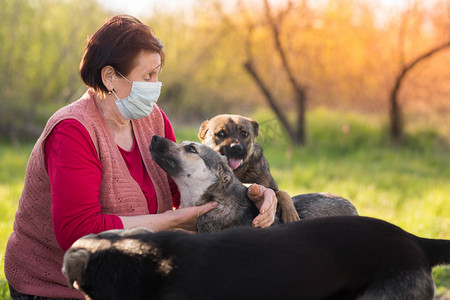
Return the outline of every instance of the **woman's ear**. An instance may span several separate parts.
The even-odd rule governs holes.
[[[106,66],[102,68],[101,73],[102,81],[104,85],[107,89],[108,91],[112,91],[114,88],[114,84],[115,72],[113,67],[109,66]]]

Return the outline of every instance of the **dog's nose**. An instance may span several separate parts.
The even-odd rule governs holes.
[[[242,155],[244,151],[244,147],[240,144],[234,143],[230,145],[230,152],[235,155]]]
[[[164,143],[164,141],[165,139],[157,135],[154,135],[152,138],[150,146],[150,151],[157,151],[159,152],[164,151],[166,143]]]
[[[156,142],[156,143],[161,141],[162,139],[163,138],[157,135],[154,135],[152,138],[152,142]]]

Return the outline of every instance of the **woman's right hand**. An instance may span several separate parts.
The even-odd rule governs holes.
[[[177,228],[195,232],[197,231],[197,219],[202,215],[208,212],[217,206],[218,202],[211,202],[198,206],[180,208],[176,210],[165,212],[165,213],[173,215],[176,224],[168,229],[177,229]]]
[[[157,214],[134,216],[120,216],[125,229],[128,229],[136,227],[144,227],[156,232],[157,231],[176,229],[181,229],[189,231],[197,231],[197,221],[198,217],[215,208],[218,204],[217,202],[211,202],[198,206],[188,207],[167,211],[163,213]]]

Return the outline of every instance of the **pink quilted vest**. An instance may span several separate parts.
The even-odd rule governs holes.
[[[102,213],[126,216],[149,214],[146,198],[139,186],[131,176],[103,116],[98,107],[92,91],[88,91],[81,99],[57,111],[49,120],[42,134],[34,146],[28,162],[23,190],[21,195],[12,233],[9,239],[5,253],[5,274],[9,283],[18,291],[27,294],[58,298],[75,298],[84,299],[80,292],[67,288],[67,282],[61,271],[64,252],[59,246],[56,240],[53,228],[51,213],[51,202],[49,178],[45,168],[44,149],[46,139],[56,124],[65,119],[76,119],[87,129],[94,145],[101,163],[103,173],[99,198],[102,206]],[[153,134],[164,136],[164,120],[159,107],[155,106],[149,117],[131,121],[143,161],[156,190],[158,207],[158,213],[172,209],[172,200],[167,176],[151,158],[149,147]]]

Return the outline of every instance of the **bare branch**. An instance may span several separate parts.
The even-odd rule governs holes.
[[[440,51],[450,47],[450,39],[444,43],[426,52],[419,56],[408,64],[403,67],[400,73],[397,77],[393,88],[391,92],[390,98],[390,102],[391,108],[390,107],[391,130],[391,137],[394,142],[398,143],[402,141],[403,131],[403,126],[401,110],[400,106],[398,102],[398,94],[404,79],[409,72],[419,63],[424,60],[430,57]]]
[[[284,49],[282,45],[280,35],[281,35],[280,31],[281,23],[284,19],[280,19],[280,22],[276,22],[272,16],[271,8],[268,2],[268,0],[264,0],[265,7],[266,11],[266,15],[268,19],[272,31],[273,39],[274,37],[275,46],[280,56],[283,66],[283,67],[294,90],[297,95],[304,93],[302,90],[303,88],[301,84],[297,81],[293,73],[288,59]]]
[[[286,116],[278,106],[275,100],[275,98],[260,77],[256,71],[251,60],[248,60],[244,65],[245,68],[250,75],[256,83],[264,95],[273,111],[274,111],[280,121],[283,125],[288,134],[291,138],[295,136],[295,132],[290,124],[287,120]]]
[[[408,25],[411,12],[408,8],[403,14],[401,18],[401,22],[400,25],[398,38],[399,56],[399,60],[400,64],[401,64],[403,68],[405,64],[405,47],[406,37],[408,29]]]

